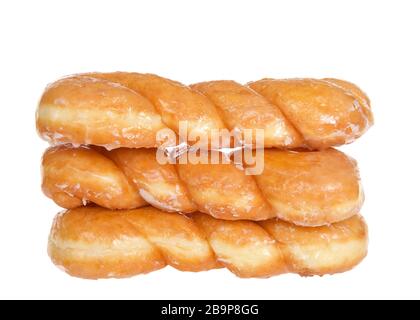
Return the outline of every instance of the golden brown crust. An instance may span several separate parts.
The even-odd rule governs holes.
[[[305,152],[283,151],[271,150],[265,150],[264,165],[264,172],[260,175],[254,176],[264,196],[277,213],[277,217],[299,225],[314,226],[329,224],[349,218],[359,212],[364,200],[364,196],[355,160],[334,149],[328,149],[316,152]]]
[[[365,257],[367,253],[368,233],[367,225],[359,214],[352,217],[352,218],[326,226],[314,227],[306,227],[298,226],[279,220],[268,220],[260,223],[281,246],[287,261],[290,271],[304,275],[319,275],[346,271],[350,269]]]
[[[360,89],[353,84],[342,80],[332,79],[319,80],[315,79],[288,79],[284,80],[264,79],[249,83],[248,86],[262,95],[272,103],[278,106],[287,118],[301,134],[308,145],[315,149],[322,149],[327,147],[340,145],[351,142],[361,136],[373,123],[373,119],[368,98]]]
[[[126,277],[153,271],[168,265],[183,271],[201,271],[225,266],[239,277],[267,277],[286,272],[294,272],[304,275],[320,275],[341,272],[352,268],[362,260],[367,252],[367,228],[362,218],[358,215],[339,223],[326,227],[300,227],[275,219],[259,223],[247,221],[230,221],[218,220],[207,215],[197,213],[191,214],[191,218],[178,214],[166,213],[150,207],[132,210],[116,211],[93,207],[70,209],[57,216],[52,226],[48,248],[49,254],[54,263],[73,276],[92,279],[115,277]]]
[[[156,147],[162,143],[156,136],[160,130],[169,128],[178,133],[180,121],[187,121],[191,142],[196,142],[195,135],[206,133],[208,136],[213,129],[234,129],[240,132],[244,129],[264,129],[266,147],[292,148],[299,147],[307,147],[313,149],[321,149],[350,142],[362,135],[373,122],[369,101],[365,94],[353,84],[338,79],[310,79],[260,80],[244,86],[232,81],[214,81],[196,84],[189,87],[168,79],[150,74],[117,72],[113,73],[94,73],[75,75],[60,80],[47,87],[41,99],[37,113],[37,128],[43,138],[55,144],[67,143],[104,146],[109,149],[121,147],[135,148],[148,147]]]
[[[101,278],[114,277],[121,278],[140,273],[147,273],[161,268],[165,266],[163,257],[157,247],[151,245],[147,240],[129,221],[102,208],[82,207],[69,212],[58,214],[54,221],[49,239],[48,252],[54,263],[63,268],[72,275],[84,278]]]
[[[229,129],[239,131],[250,128],[257,128],[264,129],[264,148],[277,147],[297,148],[303,146],[303,140],[300,134],[284,116],[281,110],[266,99],[251,89],[233,81],[223,80],[225,81],[213,81],[198,83],[191,86],[195,90],[205,94],[219,109],[226,124]],[[254,136],[253,141],[256,141]]]
[[[123,72],[116,72],[114,73],[93,73],[87,75],[97,78],[118,83],[136,92],[151,101],[161,116],[163,122],[171,129],[178,133],[179,129],[180,121],[188,121],[188,133],[192,135],[203,133],[210,135],[212,129],[223,129],[225,126],[216,109],[209,99],[201,94],[178,82],[152,74],[127,73]]]
[[[73,143],[74,145],[89,144],[104,146],[110,149],[122,146],[132,148],[157,146],[156,133],[160,130],[166,128],[152,103],[141,95],[120,84],[83,75],[76,75],[59,80],[48,86],[40,101],[37,113],[37,130],[43,138],[53,143]]]
[[[155,150],[137,149],[117,149],[110,151],[87,148],[77,148],[61,146],[48,149],[43,158],[43,192],[58,204],[66,208],[74,208],[88,202],[92,202],[110,209],[128,209],[143,206],[146,202],[165,211],[184,212],[200,211],[221,219],[234,220],[242,219],[253,220],[263,220],[276,217],[301,225],[314,226],[327,224],[343,220],[359,212],[363,199],[363,195],[355,162],[339,151],[332,149],[310,152],[283,151],[272,149],[265,149],[264,170],[261,175],[249,176],[232,164],[172,164],[161,165],[156,161]]]
[[[180,180],[175,166],[170,164],[159,164],[156,160],[156,149],[149,149],[135,150],[123,148],[119,148],[108,152],[102,150],[103,154],[113,160],[124,173],[135,185],[141,196],[155,206],[166,211],[181,211],[185,213],[196,211],[196,205],[190,199],[191,197],[184,183]]]
[[[243,170],[236,168],[232,163],[224,164],[178,164],[177,167],[180,179],[184,182],[190,192],[191,199],[196,203],[198,211],[209,214],[216,218],[231,220],[245,219],[254,220],[262,220],[275,217],[276,213],[272,209],[268,202],[264,198],[253,177],[249,175],[245,175]]]
[[[57,204],[67,208],[73,208],[92,202],[104,207],[111,209],[127,209],[140,207],[148,204],[140,196],[133,182],[127,178],[118,166],[111,160],[99,153],[89,148],[68,148],[62,147],[48,149],[43,156],[42,165],[44,179],[43,181],[42,188],[45,194],[53,199]]]
[[[204,232],[210,245],[214,251],[217,258],[224,266],[239,277],[267,277],[287,272],[287,267],[281,250],[276,242],[259,224],[249,221],[230,221],[215,219],[207,215],[201,214],[194,214],[191,216],[194,221]]]

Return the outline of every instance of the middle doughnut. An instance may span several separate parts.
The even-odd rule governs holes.
[[[109,209],[131,209],[149,204],[166,211],[189,213],[197,210],[209,214],[216,218],[231,220],[264,220],[275,217],[303,226],[320,226],[344,220],[358,213],[364,200],[356,162],[345,154],[334,149],[319,151],[296,152],[273,149],[264,149],[264,169],[261,175],[247,175],[232,163],[222,164],[159,164],[156,158],[156,149],[129,149],[123,148],[107,151],[101,148],[60,146],[48,149],[44,154],[42,163],[43,171],[42,189],[46,195],[65,208],[75,208],[91,202]]]

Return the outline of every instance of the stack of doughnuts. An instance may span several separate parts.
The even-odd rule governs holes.
[[[48,253],[54,263],[71,275],[90,279],[131,276],[150,272],[169,265],[181,271],[199,271],[225,267],[240,277],[267,277],[288,272],[307,276],[338,273],[351,269],[366,256],[368,239],[367,226],[359,213],[364,199],[356,161],[333,147],[354,141],[373,124],[369,98],[353,83],[335,79],[264,79],[243,85],[233,81],[209,81],[188,86],[156,75],[117,72],[78,74],[61,79],[47,86],[37,109],[36,122],[39,135],[51,144],[42,158],[42,189],[44,194],[65,210],[57,215],[52,226],[48,244]],[[228,159],[222,162],[198,163],[190,160],[161,163],[157,156],[160,150],[170,154],[168,145],[161,135],[168,130],[175,133],[174,146],[180,147],[180,123],[187,123],[187,136],[210,135],[216,130],[227,130],[241,134],[247,129],[263,132],[262,172],[254,175],[246,174],[246,164],[233,161],[231,141],[218,151]],[[197,141],[187,138],[184,149],[178,148],[177,158],[187,153]],[[252,144],[240,147],[239,153],[250,147],[251,151],[257,152],[260,147]]]

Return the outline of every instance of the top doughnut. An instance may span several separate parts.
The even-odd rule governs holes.
[[[361,136],[373,123],[369,99],[356,85],[345,81],[334,79],[287,79],[283,80],[265,79],[242,85],[233,81],[213,81],[200,83],[189,86],[152,74],[117,72],[113,73],[93,73],[73,75],[56,81],[47,87],[39,103],[36,119],[38,131],[41,137],[53,144],[96,145],[112,149],[121,147],[136,148],[147,148],[158,147],[170,128],[178,134],[182,120],[187,123],[188,142],[193,142],[196,137],[204,134],[210,137],[213,129],[227,129],[242,133],[247,129],[264,129],[264,147],[323,149],[351,142]]]

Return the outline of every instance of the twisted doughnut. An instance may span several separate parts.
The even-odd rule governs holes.
[[[265,147],[293,148],[302,147],[321,149],[350,142],[362,135],[373,122],[369,101],[365,94],[357,87],[349,82],[333,79],[318,80],[314,79],[262,80],[251,83],[245,86],[232,81],[215,81],[186,86],[174,81],[150,74],[117,72],[115,73],[95,73],[75,75],[59,80],[48,86],[41,99],[37,112],[37,130],[43,138],[55,144],[67,143],[104,146],[108,149],[123,147],[134,148],[149,147],[158,147],[166,135],[159,130],[169,128],[178,133],[180,121],[188,121],[188,132],[191,142],[195,142],[197,135],[205,133],[210,136],[212,129],[227,129],[242,133],[244,129],[265,129]]]
[[[49,238],[48,251],[52,261],[71,275],[90,279],[117,277],[127,277],[160,269],[168,265],[183,271],[202,271],[224,266],[239,277],[267,277],[287,272],[293,272],[302,275],[323,275],[346,271],[358,264],[367,254],[367,226],[359,214],[349,219],[329,226],[311,228],[307,227],[300,227],[275,219],[259,223],[247,221],[227,221],[214,219],[207,215],[196,213],[189,218],[180,214],[166,213],[150,207],[126,211],[113,211],[96,207],[83,207],[62,212],[55,218]]]
[[[197,210],[218,218],[230,220],[246,219],[253,220],[263,220],[275,217],[300,225],[311,226],[324,225],[343,220],[359,212],[363,201],[363,194],[355,161],[335,149],[327,149],[322,151],[304,152],[282,151],[275,149],[264,149],[264,170],[261,175],[252,176],[246,175],[232,163],[222,164],[168,164],[162,165],[157,162],[154,149],[131,149],[123,148],[107,151],[102,148],[60,146],[48,149],[43,156],[43,192],[63,208],[74,208],[90,202],[111,209],[130,209],[140,207],[148,203],[162,210],[189,213]]]

